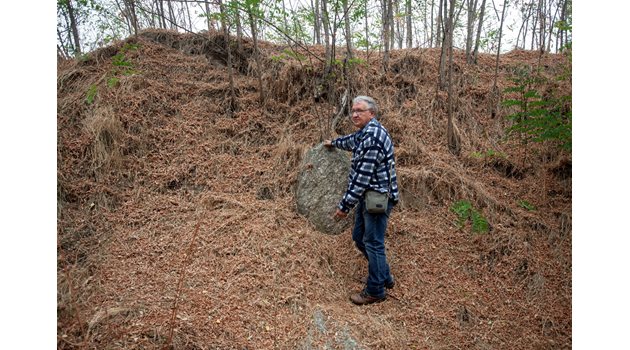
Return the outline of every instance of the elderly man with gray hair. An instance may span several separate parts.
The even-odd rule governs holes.
[[[365,289],[349,297],[353,303],[361,305],[384,301],[387,296],[385,289],[392,289],[395,283],[387,261],[384,241],[388,219],[392,209],[399,200],[394,154],[394,147],[392,139],[388,132],[376,119],[378,108],[373,98],[366,96],[357,96],[353,101],[351,120],[354,126],[358,129],[355,133],[332,140],[324,140],[324,146],[333,147],[352,152],[352,162],[348,180],[348,187],[335,212],[335,218],[345,218],[351,209],[356,206],[354,226],[352,236],[357,248],[368,261],[368,277],[364,279]]]

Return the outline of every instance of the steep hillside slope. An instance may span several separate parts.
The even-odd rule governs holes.
[[[327,102],[321,63],[302,50],[303,58],[284,47],[263,43],[263,81],[268,100],[261,108],[250,42],[235,54],[235,86],[238,108],[231,112],[229,80],[222,37],[204,37],[151,30],[136,37],[96,51],[87,60],[60,62],[58,72],[58,348],[137,349],[172,347],[176,349],[338,349],[424,349],[461,348],[494,349],[571,348],[571,157],[549,144],[524,144],[504,140],[507,110],[500,107],[494,119],[487,110],[493,99],[494,56],[481,56],[479,66],[468,66],[459,51],[455,58],[455,121],[461,136],[462,154],[454,157],[446,148],[446,93],[436,93],[438,49],[393,51],[388,75],[381,74],[381,60],[373,53],[352,72],[352,94],[370,94],[381,104],[382,121],[395,139],[403,200],[393,213],[387,239],[389,261],[398,284],[385,303],[361,307],[353,306],[347,297],[361,288],[359,278],[366,274],[366,266],[351,242],[350,231],[334,237],[319,233],[295,209],[294,188],[303,152],[329,136],[336,106]],[[488,233],[472,233],[469,222],[461,229],[450,207],[458,200],[469,200],[489,221]],[[510,86],[510,74],[516,67],[539,65],[537,52],[513,52],[501,57],[499,89]],[[547,77],[560,75],[568,64],[563,56],[545,55],[540,62]],[[548,89],[571,93],[570,81],[549,81]],[[337,104],[348,84],[340,77],[333,87]],[[337,132],[352,132],[349,122],[341,118]],[[308,48],[323,57],[320,46]]]

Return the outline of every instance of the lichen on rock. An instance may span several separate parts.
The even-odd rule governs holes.
[[[347,187],[347,178],[350,167],[350,160],[347,152],[333,148],[326,148],[321,144],[308,151],[300,166],[296,195],[297,207],[299,213],[306,216],[313,224],[317,230],[329,234],[338,234],[349,227],[353,220],[351,216],[347,218],[339,220],[333,218],[333,214]]]

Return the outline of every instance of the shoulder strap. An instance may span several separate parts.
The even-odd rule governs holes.
[[[388,197],[392,198],[391,197],[392,180],[392,176],[391,174],[394,162],[394,155],[393,151],[391,157],[386,158],[388,163],[389,163],[388,176],[388,180],[389,182],[387,191]],[[393,139],[387,130],[381,125],[382,130],[385,132],[391,143],[393,148]],[[382,150],[385,152],[385,149]],[[384,147],[384,142],[383,145]]]

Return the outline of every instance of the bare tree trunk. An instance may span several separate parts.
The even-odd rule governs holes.
[[[467,63],[470,64],[474,62],[474,59],[472,53],[473,45],[474,23],[476,19],[476,15],[477,5],[478,0],[466,0],[468,6],[467,17],[467,25],[466,48],[466,53]]]
[[[213,30],[213,28],[211,24],[210,15],[210,11],[209,2],[206,0],[204,1],[205,5],[205,9],[206,13],[205,12],[206,17],[208,34],[209,32],[210,34]]]
[[[322,21],[324,29],[325,51],[326,68],[325,69],[327,74],[330,69],[331,58],[330,29],[330,24],[328,11],[327,6],[327,0],[321,0],[322,12]]]
[[[473,61],[476,65],[477,63],[478,51],[480,43],[480,39],[482,26],[483,25],[485,9],[486,5],[486,0],[482,0],[480,16],[479,17],[474,50],[473,55]]]
[[[368,17],[368,3],[366,0],[364,3],[364,8],[365,14],[364,12],[365,25],[366,45],[366,53],[369,61],[369,54],[370,46],[369,33],[368,22],[369,24]]]
[[[430,40],[429,34],[432,29],[433,28],[429,29],[429,26],[433,26],[432,25],[429,19],[427,18],[428,14],[427,15],[428,11],[427,5],[425,0],[425,6],[423,6],[423,25],[422,23],[423,31],[422,42],[420,43],[419,41],[419,45],[424,46],[428,44]],[[417,31],[416,33],[416,37],[421,37]],[[429,46],[430,48],[430,43]]]
[[[435,0],[432,0],[431,3],[431,14],[430,18],[431,28],[431,32],[429,42],[429,47],[433,47],[434,33],[434,10]]]
[[[494,79],[492,91],[493,97],[494,97],[491,106],[491,116],[494,118],[496,115],[496,106],[498,102],[494,98],[498,99],[498,85],[497,87],[498,73],[499,61],[501,46],[502,34],[502,30],[505,17],[505,13],[507,6],[507,0],[504,0],[501,18],[500,23],[498,44],[496,58]]]
[[[318,95],[326,95],[328,102],[335,103],[334,89],[334,85],[331,81],[331,73],[333,69],[333,64],[335,57],[335,47],[336,37],[335,39],[336,28],[331,28],[331,23],[328,8],[328,0],[321,0],[322,22],[324,29],[325,51],[325,67],[321,82],[317,88],[319,91]],[[331,126],[328,123],[328,128]],[[326,119],[329,123],[330,120]]]
[[[186,2],[183,2],[183,6],[180,2],[180,7],[178,11],[180,15],[181,20],[183,24],[182,27],[185,31],[189,31],[192,26],[192,22],[190,20],[189,11],[188,13],[187,6],[188,1],[184,1]]]
[[[242,42],[243,36],[242,29],[240,12],[238,8],[234,8],[235,14],[236,27],[237,37],[237,52],[242,52]]]
[[[228,29],[225,19],[226,12],[223,4],[223,0],[218,0],[221,17],[221,25],[223,29],[224,38],[227,55],[227,64],[229,80],[230,92],[230,112],[236,111],[237,107],[237,103],[235,91],[235,87],[233,74],[232,63],[232,58],[230,40]]]
[[[159,18],[158,19],[161,25],[162,30],[167,28],[166,21],[165,17],[166,18],[164,9],[164,5],[162,0],[155,0],[157,1],[159,12],[158,10],[159,16]]]
[[[507,0],[504,0],[501,18],[500,23],[499,34],[497,52],[496,56],[495,69],[493,88],[494,89],[496,89],[498,76],[499,59],[501,47],[502,35],[502,31],[507,4]]]
[[[529,23],[531,18],[532,20],[533,7],[530,3],[529,6],[527,15],[525,19],[525,27],[523,33],[523,44],[522,48],[525,49],[526,49],[526,41],[529,29]]]
[[[314,36],[317,45],[321,45],[321,26],[320,7],[319,0],[315,0],[314,6],[312,0],[311,1],[311,6],[313,7],[314,11]]]
[[[560,41],[562,30],[560,26],[556,32],[555,41],[555,46],[556,48],[555,53],[557,53],[560,51],[561,39]],[[558,8],[560,8],[560,16],[559,21],[561,22],[563,21],[564,11],[564,7],[562,6],[563,2],[564,1],[560,0],[559,5],[558,3]]]
[[[152,10],[154,13],[152,17],[152,27],[155,28],[161,28],[160,13],[159,1],[158,0],[154,0],[152,6],[151,5]],[[157,15],[157,23],[156,20],[155,15],[156,17]]]
[[[189,2],[185,2],[186,11],[188,18],[189,27],[189,31],[193,31],[192,19],[190,13],[190,9],[188,3]]]
[[[438,7],[438,13],[436,31],[436,39],[435,37],[436,43],[436,47],[443,44],[443,30],[442,26],[443,22],[442,19],[443,15],[442,11],[443,9],[443,5],[445,0],[440,0]]]
[[[394,11],[394,0],[388,0],[389,4],[389,12],[388,12],[390,28],[390,42],[389,40],[390,46],[390,50],[393,49],[396,41],[395,38],[395,32]]]
[[[72,1],[68,0],[67,3],[68,14],[73,38],[73,45],[75,57],[81,55],[81,49],[79,33],[77,25],[76,17],[74,13],[74,10],[72,6]]]
[[[549,11],[548,13],[551,18],[551,21],[549,27],[549,33],[547,41],[547,47],[546,51],[551,53],[551,44],[555,26],[558,14],[560,7],[556,6],[555,12],[553,16],[554,17],[551,17],[551,13],[552,9],[553,1],[549,1]],[[557,40],[556,42],[556,53],[557,51]]]
[[[67,53],[58,45],[57,46],[57,60],[58,62],[64,60],[68,59],[69,57]]]
[[[397,40],[396,41],[398,45],[398,49],[402,49],[403,41],[401,26],[400,20],[398,16],[396,16],[395,27],[395,35]],[[395,13],[398,14],[400,13],[400,0],[393,0],[395,5]]]
[[[406,44],[407,48],[411,48],[413,46],[412,33],[412,7],[411,0],[406,0],[405,4],[406,6]]]
[[[64,41],[60,31],[59,32],[59,28],[57,28],[57,33],[58,39],[61,44],[61,48],[59,45],[57,45],[58,53],[60,49],[62,53],[62,57],[66,58],[70,58],[71,57],[68,51],[68,46]]]
[[[350,15],[348,5],[348,0],[342,0],[342,4],[344,13],[345,31],[347,54],[347,58],[351,59],[353,58],[352,49],[352,36],[350,26]]]
[[[285,0],[282,0],[282,7],[283,11],[284,25],[285,26],[284,30],[285,32],[289,32],[289,28],[288,21],[286,15]]]
[[[441,50],[439,68],[439,79],[438,81],[439,85],[439,89],[443,91],[446,87],[446,59],[448,40],[448,35],[450,28],[448,27],[449,21],[447,17],[445,22],[443,20],[444,26],[444,31],[441,37],[442,41],[441,46]],[[446,0],[442,0],[440,4],[444,6],[442,13],[444,16],[448,16],[447,11],[448,2]]]
[[[139,28],[138,27],[138,23],[135,8],[135,4],[134,0],[124,0],[125,10],[126,8],[126,13],[129,19],[129,21],[133,30],[132,34],[137,35],[138,33]]]
[[[429,27],[431,27],[429,37],[429,47],[433,47],[433,38],[434,34],[433,29],[433,23],[435,23],[434,21],[433,14],[435,6],[435,0],[431,0],[431,15],[429,21]]]
[[[386,50],[386,40],[388,40],[386,37],[388,30],[388,20],[387,13],[388,15],[388,10],[387,3],[388,5],[388,0],[380,0],[381,10],[381,25],[382,23],[381,31],[381,39],[383,51],[384,54]]]
[[[383,44],[384,48],[383,63],[383,71],[387,73],[389,60],[390,40],[390,15],[389,17],[390,9],[392,4],[392,0],[384,0],[383,3],[384,4],[383,11],[383,16],[384,20],[383,25]]]
[[[130,20],[129,17],[126,5],[125,0],[123,0],[123,4],[126,6],[121,6],[120,2],[117,0],[115,0],[115,3],[121,13],[127,27],[130,36],[131,35],[133,34],[133,28]]]
[[[336,42],[337,30],[338,30],[337,23],[338,25],[337,16],[338,14],[335,8],[334,17],[332,23],[332,27],[330,31],[331,35],[331,44],[330,49],[331,47],[331,53],[329,65],[333,69],[336,58],[336,49],[337,47]],[[335,100],[334,93],[335,91],[332,85],[331,86],[329,96],[331,100],[329,101],[334,102]]]
[[[545,31],[546,19],[544,11],[545,5],[545,4],[544,0],[539,0],[539,4],[538,11],[540,30],[539,28],[539,49],[541,56],[545,49]]]
[[[563,25],[566,25],[567,19],[566,11],[567,9],[567,4],[568,0],[564,0],[563,2],[561,14],[561,20],[563,23]],[[563,30],[559,30],[559,35],[560,39],[559,48],[563,48],[565,44],[565,40],[566,30],[562,29]]]
[[[451,153],[457,156],[460,154],[461,148],[460,136],[456,131],[453,120],[453,86],[452,76],[453,56],[453,36],[455,0],[450,0],[448,22],[448,30],[446,36],[448,44],[449,67],[448,78],[448,109],[447,116],[448,120],[447,129],[447,142],[449,150]]]
[[[466,35],[465,48],[465,55],[467,59],[467,63],[470,63],[471,54],[472,46],[473,26],[475,18],[476,6],[476,0],[469,0],[465,0],[466,5],[467,9]]]
[[[66,43],[63,39],[62,33],[59,30],[59,26],[57,29],[57,33],[59,41],[62,45],[65,51],[68,55],[70,58],[70,50],[71,48],[74,53],[74,45],[72,36],[72,32],[70,24],[70,21],[68,17],[68,13],[67,8],[63,8],[66,10],[62,11],[63,18],[65,21],[65,28],[67,28],[66,32],[65,30],[65,34],[67,37],[67,41]]]
[[[522,48],[525,49],[525,41],[526,37],[525,36],[528,29],[527,24],[529,20],[529,17],[531,13],[531,7],[530,10],[524,15],[522,24],[521,25],[518,32],[517,37],[516,47],[519,48],[519,44],[521,36],[521,33],[523,33],[523,41]]]
[[[532,7],[533,18],[531,40],[531,45],[530,50],[534,51],[534,47],[536,44],[536,26],[537,28],[539,18],[534,11]],[[533,3],[532,6],[533,8]]]
[[[265,106],[265,93],[263,85],[262,74],[262,69],[260,61],[258,45],[257,36],[257,19],[253,15],[253,10],[249,8],[248,14],[249,12],[249,17],[254,47],[254,56],[256,64],[257,70],[257,77],[259,88],[259,102],[261,106]]]
[[[149,4],[149,11],[150,16],[147,17],[148,24],[148,28],[157,28],[158,26],[156,23],[156,18],[155,16],[157,12],[155,1],[151,1]]]
[[[240,55],[241,52],[242,54],[243,48],[243,32],[242,28],[240,12],[239,10],[235,8],[234,11],[235,11],[235,15],[237,34],[237,43],[236,52]]]
[[[170,0],[167,0],[168,8],[169,12],[170,24],[170,29],[176,29],[176,25],[177,23],[173,9],[172,5]]]
[[[182,25],[181,27],[185,30],[187,29],[187,21],[186,16],[184,12],[183,8],[180,7],[177,11],[177,14],[179,14],[179,19],[180,17]],[[181,7],[181,2],[180,5]]]
[[[134,28],[134,34],[137,35],[140,30],[140,25],[138,19],[136,8],[135,0],[128,0],[130,6],[130,10],[132,19],[132,21]]]

